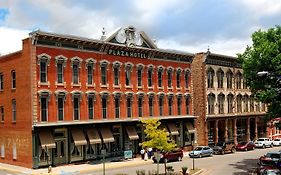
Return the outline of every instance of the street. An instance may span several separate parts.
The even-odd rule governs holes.
[[[208,170],[200,175],[247,175],[252,172],[257,165],[257,158],[263,155],[268,152],[273,151],[280,151],[281,147],[275,147],[273,148],[261,149],[257,149],[253,151],[243,152],[236,152],[235,154],[215,155],[213,157],[209,157],[199,158],[195,159],[195,168],[200,168]],[[106,170],[106,175],[114,175],[122,173],[125,173],[129,175],[136,175],[136,170],[145,170],[148,175],[148,171],[154,172],[157,168],[157,164],[151,163],[151,164],[139,166],[131,167],[126,167],[115,169]],[[172,162],[167,164],[167,166],[173,166],[174,169],[178,171],[181,170],[181,167],[186,166],[189,168],[192,168],[192,159],[188,157],[184,157],[183,161],[179,162]],[[102,171],[97,172],[93,171],[93,172],[84,173],[84,175],[101,175]],[[164,165],[160,163],[160,172],[164,172]]]

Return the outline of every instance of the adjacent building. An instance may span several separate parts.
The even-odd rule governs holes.
[[[193,86],[197,88],[193,92],[193,97],[194,115],[199,116],[196,123],[196,128],[198,135],[198,143],[201,145],[205,145],[222,141],[234,141],[234,142],[254,140],[258,137],[266,137],[266,125],[263,120],[267,110],[266,105],[260,102],[256,101],[246,84],[246,81],[243,76],[243,71],[236,57],[216,54],[209,52],[196,54],[192,63],[192,74]]]
[[[0,162],[36,168],[41,166],[67,164],[71,162],[100,159],[104,153],[106,157],[122,156],[126,150],[132,151],[133,155],[140,152],[139,144],[145,139],[142,126],[139,121],[143,119],[153,118],[161,120],[162,127],[167,129],[168,133],[180,147],[191,145],[197,139],[194,127],[195,122],[193,99],[191,63],[195,54],[159,49],[153,41],[143,32],[138,32],[134,27],[118,28],[111,36],[106,37],[104,32],[100,40],[37,31],[30,33],[29,37],[23,40],[23,50],[0,57],[0,141],[1,155]]]

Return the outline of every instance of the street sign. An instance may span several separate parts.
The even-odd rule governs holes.
[[[131,159],[132,157],[132,150],[126,150],[128,151],[124,151],[124,158],[127,159]]]

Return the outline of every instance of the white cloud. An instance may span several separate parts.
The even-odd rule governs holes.
[[[20,30],[12,28],[2,27],[0,27],[0,53],[1,55],[10,53],[15,51],[23,49],[22,48],[22,39],[27,38],[29,32],[25,30]]]
[[[241,0],[242,4],[244,4],[248,9],[254,13],[255,13],[254,15],[262,16],[265,15],[270,15],[279,14],[281,11],[281,1],[279,0]]]

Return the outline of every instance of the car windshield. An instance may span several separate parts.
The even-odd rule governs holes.
[[[247,144],[247,142],[241,142],[238,144],[243,145]]]
[[[202,147],[197,147],[196,146],[195,151],[201,151],[202,149]]]
[[[264,141],[264,139],[259,139],[256,141]]]
[[[276,139],[273,141],[280,141],[280,139]]]

